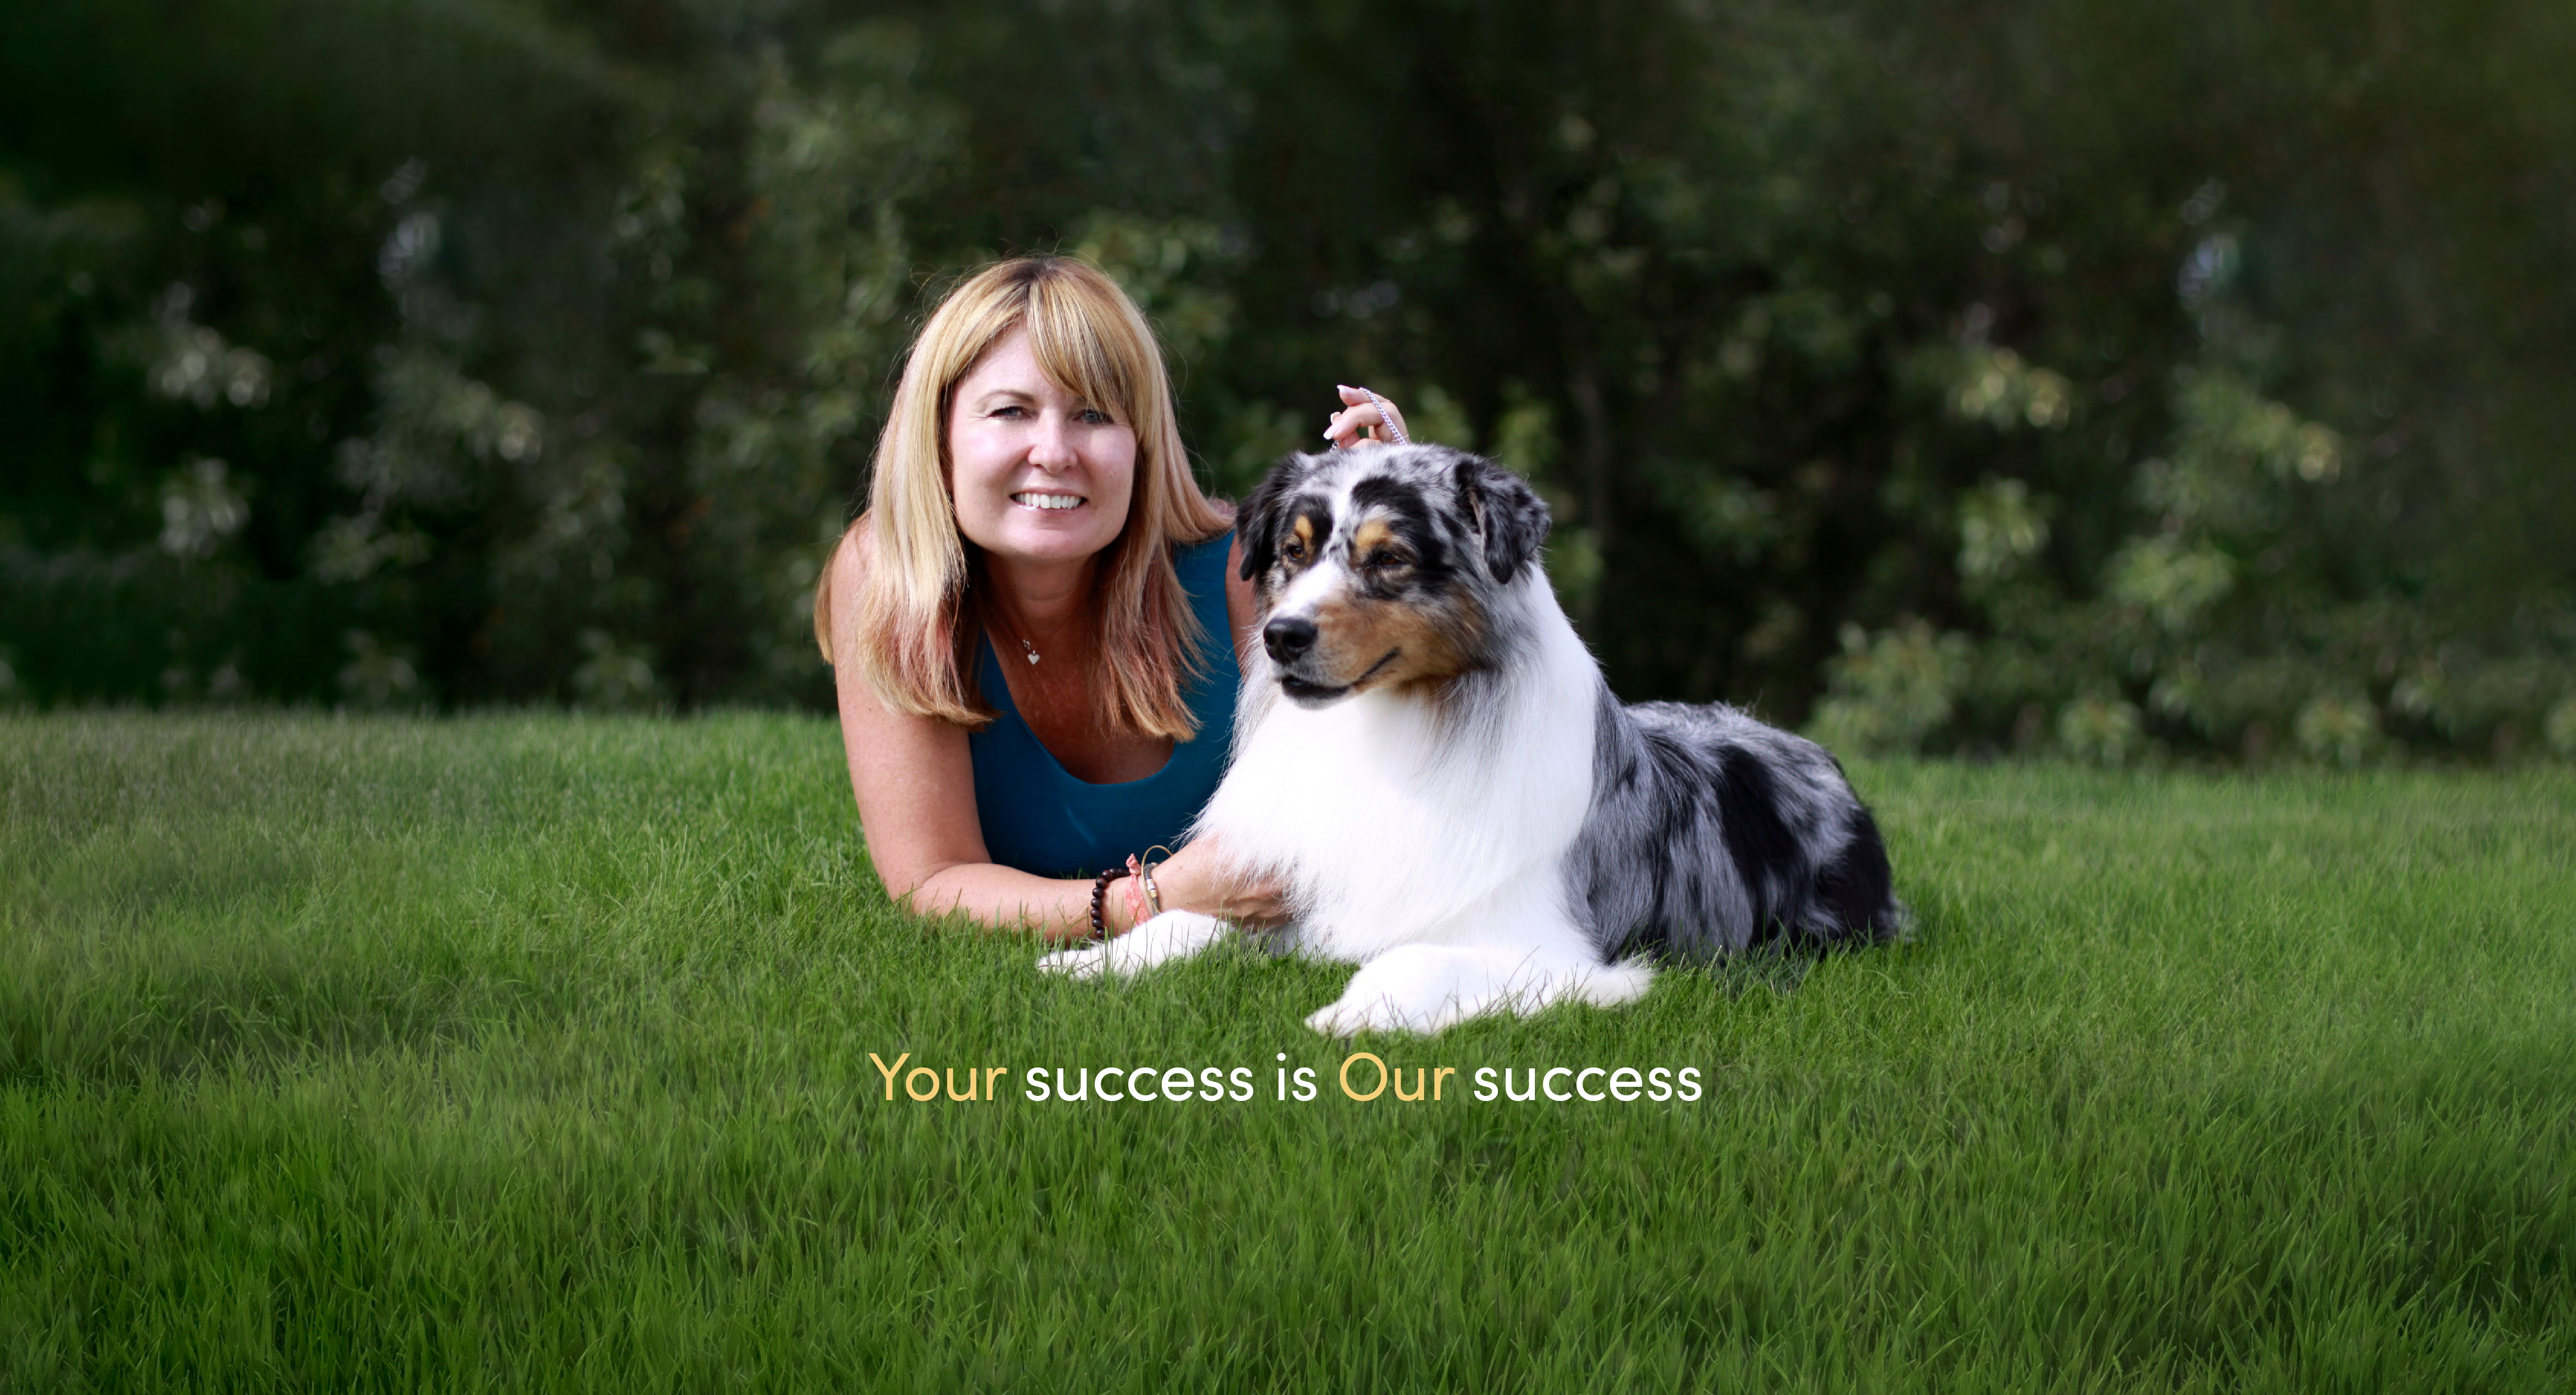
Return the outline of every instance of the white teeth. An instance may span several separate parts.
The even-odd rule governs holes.
[[[1075,508],[1085,501],[1081,496],[1061,494],[1020,493],[1011,496],[1014,502],[1026,506],[1043,510],[1061,510]]]

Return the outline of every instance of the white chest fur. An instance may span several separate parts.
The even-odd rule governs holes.
[[[1240,740],[1232,768],[1200,822],[1239,860],[1286,875],[1304,908],[1297,937],[1311,952],[1362,961],[1395,944],[1490,940],[1514,922],[1566,923],[1560,866],[1590,807],[1598,669],[1534,572],[1514,592],[1531,633],[1509,670],[1477,679],[1501,689],[1443,707],[1387,692],[1369,692],[1315,711],[1272,697]],[[1257,660],[1246,680],[1254,693],[1273,682],[1265,660]]]
[[[1652,972],[1642,963],[1605,964],[1568,907],[1563,863],[1589,812],[1601,684],[1597,667],[1534,569],[1513,587],[1517,636],[1510,668],[1477,678],[1486,688],[1440,707],[1384,693],[1365,694],[1313,711],[1282,701],[1265,656],[1246,671],[1245,716],[1232,767],[1198,824],[1242,864],[1269,869],[1289,881],[1302,908],[1293,939],[1302,951],[1361,964],[1339,999],[1308,1016],[1307,1025],[1332,1036],[1385,1029],[1428,1033],[1488,1011],[1533,1012],[1565,1000],[1612,1007],[1645,994]],[[1046,956],[1043,969],[1075,976],[1132,975],[1222,944],[1231,932],[1209,915],[1174,909],[1119,938]]]

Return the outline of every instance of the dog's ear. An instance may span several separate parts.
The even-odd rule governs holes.
[[[1276,559],[1281,503],[1312,466],[1311,457],[1292,455],[1280,459],[1236,510],[1235,530],[1242,552],[1239,574],[1248,581],[1268,571]]]
[[[1531,561],[1550,530],[1551,516],[1546,503],[1517,475],[1490,460],[1463,454],[1456,465],[1456,488],[1480,535],[1484,560],[1495,582],[1508,583]]]

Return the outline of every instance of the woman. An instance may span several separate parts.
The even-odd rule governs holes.
[[[961,912],[988,925],[1028,925],[1055,939],[1123,932],[1159,904],[1263,926],[1286,918],[1276,886],[1230,873],[1212,847],[1194,843],[1153,868],[1150,899],[1141,879],[1110,888],[1129,858],[1178,841],[1223,774],[1238,677],[1255,616],[1230,538],[1230,510],[1203,495],[1187,468],[1160,351],[1140,311],[1105,274],[1071,259],[1027,256],[990,266],[948,295],[915,342],[877,451],[867,509],[845,534],[815,594],[816,637],[834,668],[847,758],[868,848],[888,892],[923,913]],[[1401,416],[1362,389],[1345,388],[1325,435],[1347,447],[1366,430],[1402,433]]]

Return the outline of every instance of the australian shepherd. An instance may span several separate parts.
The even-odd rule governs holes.
[[[1231,767],[1196,826],[1242,868],[1281,880],[1295,915],[1281,946],[1362,966],[1340,998],[1306,1020],[1326,1035],[1388,1030],[1428,1033],[1488,1011],[1533,1012],[1561,1000],[1618,1006],[1646,992],[1652,958],[1702,959],[1771,943],[1816,947],[1891,938],[1903,923],[1880,834],[1833,756],[1726,705],[1619,704],[1561,608],[1538,560],[1549,511],[1522,479],[1483,458],[1438,446],[1368,446],[1282,461],[1237,513],[1244,575],[1258,584],[1263,648],[1245,672]],[[1079,975],[1134,973],[1226,939],[1220,921],[1172,910],[1111,941],[1047,956],[1041,967]]]

